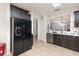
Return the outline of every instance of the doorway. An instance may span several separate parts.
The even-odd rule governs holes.
[[[34,19],[33,22],[33,29],[34,37],[37,41],[38,37],[38,19]]]

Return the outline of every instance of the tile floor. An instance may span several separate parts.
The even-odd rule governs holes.
[[[41,42],[43,41],[39,41],[35,39],[34,40],[34,41],[32,49],[29,50],[19,55],[20,56],[79,56],[79,52],[73,51],[69,49],[64,48],[59,46],[47,43]]]
[[[79,56],[79,52],[78,52],[65,48],[52,44],[48,43],[45,43],[41,41],[39,41],[34,38],[34,40],[33,44],[32,49],[29,50],[19,55],[20,56]],[[13,56],[11,54],[9,55],[4,55],[7,56]]]

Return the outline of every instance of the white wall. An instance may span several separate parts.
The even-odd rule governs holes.
[[[36,23],[37,19],[33,19],[33,35],[36,36]]]
[[[32,27],[31,31],[33,35],[33,16],[34,18],[33,12],[30,12],[31,16],[32,25],[31,23],[32,26],[31,29]]]
[[[6,34],[7,38],[7,42],[6,40],[7,44],[7,49],[6,54],[10,54],[10,6],[9,2],[6,6],[7,11],[6,9],[7,13],[6,17],[8,18],[6,18],[7,22],[6,21],[7,25],[6,23],[7,29],[7,36]]]
[[[1,4],[0,2],[0,42],[6,42],[6,37],[7,39],[6,34],[6,30],[7,32],[6,27],[7,29],[6,24],[6,4]]]
[[[8,41],[10,38],[9,34],[10,36],[9,31],[10,30],[8,30],[10,25],[8,21],[9,21],[10,17],[9,19],[9,4],[7,3],[0,3],[0,42],[2,42],[6,43],[6,49],[8,47],[7,51],[10,47],[9,48],[10,43],[9,45],[10,42]],[[8,44],[8,45],[7,46],[7,44]]]
[[[43,40],[41,41],[47,42],[46,38],[47,26],[47,21],[48,19],[46,15],[41,16],[44,18],[39,17],[38,22],[38,40]]]

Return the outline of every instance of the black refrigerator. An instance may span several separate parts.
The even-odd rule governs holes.
[[[32,48],[33,42],[33,38],[32,40],[33,37],[31,31],[31,20],[22,19],[18,18],[11,18],[10,21],[11,19],[10,24],[10,28],[11,34],[10,32],[11,36],[11,40],[10,40],[11,42],[10,46],[10,50],[13,56],[14,55],[15,56],[20,54]]]

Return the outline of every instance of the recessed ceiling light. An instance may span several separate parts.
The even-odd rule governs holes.
[[[61,3],[53,3],[51,4],[55,7],[58,7],[62,5]]]

